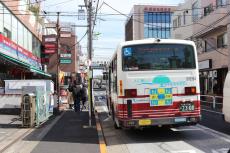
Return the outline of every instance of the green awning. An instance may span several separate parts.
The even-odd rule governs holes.
[[[21,61],[9,56],[4,54],[0,52],[0,56],[2,57],[9,62],[13,63],[22,67],[26,69],[27,69],[29,65]]]
[[[51,77],[51,74],[45,73],[45,72],[34,67],[26,63],[14,58],[4,54],[0,52],[0,56],[4,58],[6,60],[17,65],[19,65],[19,66],[24,68],[30,71],[30,72],[34,72],[48,77]]]
[[[51,77],[52,75],[44,72],[44,71],[37,69],[31,66],[30,69],[31,72],[34,72],[48,77]]]

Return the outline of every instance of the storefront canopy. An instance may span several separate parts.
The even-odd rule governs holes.
[[[4,54],[0,52],[0,57],[9,62],[19,66],[31,72],[37,73],[44,76],[49,77],[51,77],[51,74],[45,73],[45,72],[30,65],[26,63],[21,61],[9,56]]]

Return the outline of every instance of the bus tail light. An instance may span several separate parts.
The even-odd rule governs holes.
[[[138,96],[137,95],[137,89],[125,89],[125,97],[130,98]]]
[[[196,87],[185,87],[185,95],[195,95],[196,93]]]
[[[123,83],[121,79],[119,82],[120,87],[119,90],[119,94],[122,95],[123,95]]]

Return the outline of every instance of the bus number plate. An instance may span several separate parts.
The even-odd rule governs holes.
[[[141,119],[143,120],[139,120],[139,124],[140,126],[144,126],[151,125],[151,120],[147,119]]]
[[[194,104],[192,103],[182,103],[180,106],[180,111],[183,112],[194,111]]]

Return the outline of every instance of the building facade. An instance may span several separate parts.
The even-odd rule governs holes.
[[[40,59],[41,49],[41,39],[43,32],[42,19],[36,14],[40,11],[39,7],[40,3],[34,3],[34,5],[29,4],[23,0],[18,1],[4,1],[0,2],[0,66],[4,68],[0,69],[1,80],[10,79],[24,79],[39,78],[50,77],[50,75],[45,73],[42,69],[41,58]],[[30,11],[33,10],[34,12]]]
[[[229,13],[226,0],[187,0],[183,6],[184,6],[182,10],[188,9],[188,15],[185,15],[186,20],[193,21],[190,25],[183,27],[183,24],[180,24],[178,18],[182,14],[178,15],[178,12],[175,12],[174,20],[177,25],[174,29],[172,33],[173,38],[185,39],[189,39],[194,40],[197,46],[199,65],[201,94],[209,94],[222,95],[224,82],[228,70],[229,64],[229,54],[228,47],[229,49],[228,33]],[[185,27],[190,29],[185,35]],[[179,5],[178,10],[181,9]]]
[[[60,40],[59,38],[60,43],[59,50],[60,54],[59,61],[60,70],[62,77],[63,78],[61,83],[64,85],[65,84],[67,85],[68,83],[67,82],[68,78],[74,75],[79,72],[79,68],[80,64],[79,57],[80,55],[78,51],[79,45],[77,41],[77,38],[75,32],[75,28],[71,25],[74,25],[74,23],[60,23]],[[57,72],[57,66],[58,62],[57,53],[56,53],[48,55],[49,59],[49,62],[47,64],[47,71],[51,74],[53,74],[53,76],[56,76]],[[55,80],[56,77],[54,77]]]
[[[134,5],[133,9],[131,11],[130,16],[125,25],[125,39],[126,41],[131,40],[136,40],[148,38],[162,38],[166,39],[171,37],[171,21],[172,13],[175,7],[171,6],[162,6],[142,5]]]

